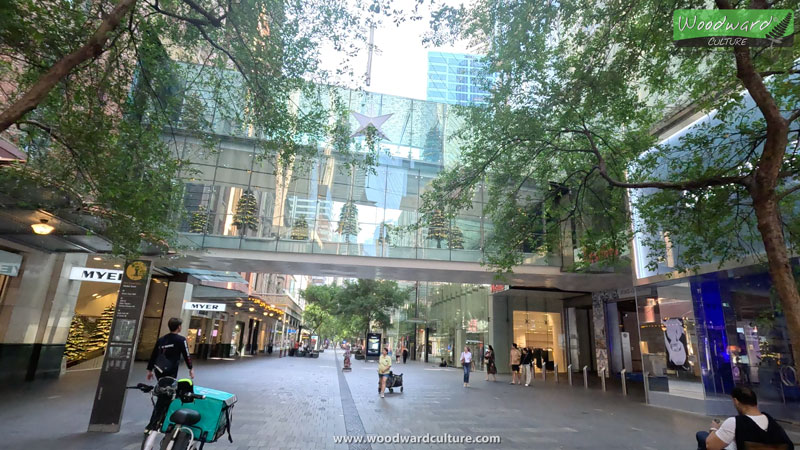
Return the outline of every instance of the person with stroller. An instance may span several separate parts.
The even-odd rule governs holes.
[[[386,384],[388,379],[390,375],[391,367],[391,359],[388,355],[388,348],[384,347],[378,361],[379,389],[379,394],[381,398],[384,398],[384,392],[386,388]]]

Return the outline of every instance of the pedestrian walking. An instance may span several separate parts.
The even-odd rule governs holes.
[[[402,342],[398,342],[396,349],[395,356],[395,362],[398,364],[402,354],[402,349],[403,347]]]
[[[520,384],[524,379],[525,386],[529,386],[531,375],[531,368],[532,354],[529,349],[526,347],[521,350],[521,365]]]
[[[522,352],[523,355],[522,360],[522,370],[525,375],[525,386],[529,386],[531,383],[531,378],[533,378],[533,351],[530,347],[526,347]]]
[[[388,355],[388,348],[384,347],[382,350],[382,354],[379,359],[378,364],[379,386],[379,393],[381,398],[384,398],[384,392],[386,387],[386,383],[389,377],[391,369],[391,359]]]
[[[485,354],[486,365],[487,369],[486,381],[489,381],[489,375],[492,375],[494,381],[496,381],[496,377],[497,369],[495,363],[495,356],[493,348],[490,344]]]
[[[469,387],[469,379],[472,363],[472,354],[470,348],[467,346],[465,346],[460,358],[464,373],[464,387]]]
[[[402,353],[403,363],[406,364],[408,358],[409,352],[408,348],[404,344],[402,348]]]
[[[510,363],[512,375],[512,380],[510,384],[521,384],[520,371],[521,358],[521,354],[516,343],[513,343],[510,352]]]

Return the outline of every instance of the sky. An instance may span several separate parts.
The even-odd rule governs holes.
[[[371,84],[367,87],[363,81],[367,66],[367,46],[369,35],[363,36],[363,50],[352,63],[359,80],[347,84],[347,87],[359,88],[372,92],[426,100],[427,78],[427,55],[429,50],[462,53],[471,53],[466,42],[447,47],[425,47],[422,42],[423,35],[429,30],[430,16],[430,3],[426,2],[419,10],[424,19],[417,21],[406,20],[398,26],[390,21],[377,26],[375,32],[375,42],[376,50],[373,55]],[[335,51],[322,53],[323,66],[327,68],[335,68],[341,58]],[[394,0],[398,8],[411,9],[417,0]],[[445,4],[458,5],[464,1],[450,0]]]

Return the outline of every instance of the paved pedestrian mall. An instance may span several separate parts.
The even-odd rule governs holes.
[[[239,400],[234,409],[231,445],[224,437],[207,449],[421,449],[425,448],[594,449],[695,449],[694,432],[708,427],[709,417],[646,406],[635,392],[627,398],[615,390],[583,389],[582,379],[576,377],[572,389],[564,382],[537,379],[533,387],[510,386],[508,376],[499,376],[497,382],[485,382],[485,373],[473,373],[469,389],[462,386],[462,370],[411,361],[394,367],[404,375],[404,393],[387,394],[383,400],[377,394],[376,364],[354,361],[352,372],[342,373],[333,351],[327,350],[318,359],[302,358],[255,357],[234,361],[199,361],[196,366],[196,384],[235,393]],[[98,370],[69,373],[57,381],[32,383],[15,390],[3,390],[0,412],[1,449],[137,449],[151,409],[149,396],[129,390],[121,432],[114,434],[86,433]],[[429,436],[500,436],[501,444],[335,444],[334,436]],[[144,381],[144,367],[137,364],[129,384]],[[795,442],[800,442],[800,432],[789,432]]]

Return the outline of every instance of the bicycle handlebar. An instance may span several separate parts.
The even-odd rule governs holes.
[[[156,386],[148,385],[143,383],[139,383],[135,386],[127,386],[127,389],[137,389],[145,393],[151,392],[155,387]]]

